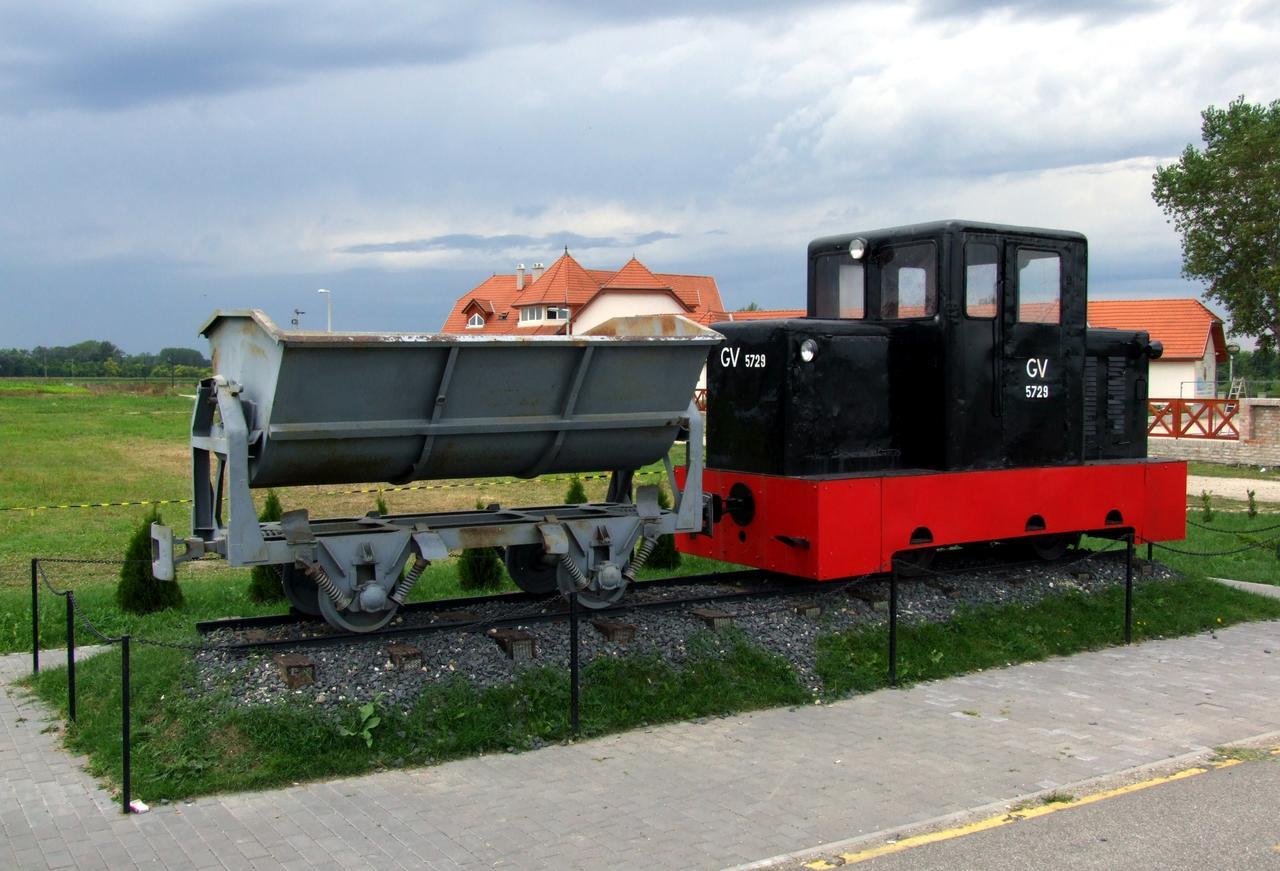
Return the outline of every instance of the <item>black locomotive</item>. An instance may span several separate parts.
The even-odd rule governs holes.
[[[821,579],[884,569],[895,553],[925,547],[1023,537],[1055,544],[1074,534],[1120,524],[1149,539],[1182,538],[1182,492],[1174,504],[1164,504],[1186,466],[1146,460],[1148,360],[1160,357],[1162,347],[1145,333],[1087,327],[1087,241],[1080,233],[952,220],[821,238],[809,244],[807,318],[715,324],[727,340],[708,364],[706,491],[718,507],[703,535],[683,536],[683,550]],[[795,511],[801,501],[818,507]]]

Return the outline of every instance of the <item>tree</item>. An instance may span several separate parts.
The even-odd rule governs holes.
[[[153,506],[128,542],[116,593],[118,605],[129,613],[142,614],[183,606],[183,595],[176,581],[162,581],[155,578],[151,570],[151,551],[150,524],[161,522],[158,512]]]
[[[1222,109],[1211,106],[1202,113],[1203,152],[1188,144],[1176,164],[1158,167],[1153,179],[1153,198],[1173,223],[1182,238],[1184,276],[1209,282],[1206,296],[1221,303],[1229,311],[1234,335],[1257,337],[1259,347],[1268,348],[1280,342],[1280,99],[1266,106],[1249,104],[1241,96]]]
[[[762,310],[761,306],[755,301],[751,301],[746,305],[738,309],[739,312],[754,312]]]
[[[285,599],[281,577],[275,565],[262,565],[252,567],[248,594],[251,601],[263,603],[281,601]],[[269,489],[259,518],[261,522],[279,521],[283,514],[282,504],[273,489]]]

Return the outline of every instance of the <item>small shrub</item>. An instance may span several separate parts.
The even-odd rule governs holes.
[[[665,569],[674,569],[679,567],[681,563],[681,553],[676,549],[674,535],[664,535],[659,538],[655,548],[650,555],[646,565],[656,568]],[[665,486],[659,485],[658,502],[661,508],[668,509],[672,506],[671,499],[666,490]]]
[[[283,601],[285,597],[278,571],[275,565],[265,565],[252,567],[248,594],[251,601],[262,603]],[[268,490],[264,506],[258,518],[261,522],[279,521],[283,513],[282,505],[274,490]]]
[[[1204,522],[1212,522],[1214,515],[1212,504],[1212,495],[1206,490],[1202,490],[1200,497],[1202,506],[1201,511],[1202,518]]]
[[[504,576],[504,568],[498,549],[491,547],[465,549],[459,558],[458,569],[459,586],[465,590],[493,590],[501,586]]]
[[[1258,512],[1256,497],[1256,491],[1252,489],[1247,490],[1248,508],[1248,518],[1257,518]]]
[[[580,504],[587,503],[588,501],[584,486],[579,476],[574,475],[571,480],[565,496],[565,504]]]
[[[151,570],[150,525],[162,521],[158,512],[153,506],[128,542],[116,592],[117,601],[122,610],[136,614],[144,614],[183,606],[183,595],[176,581],[170,582],[156,579]]]
[[[385,516],[389,514],[388,506],[380,490],[377,495],[375,504],[377,512],[380,516]]]

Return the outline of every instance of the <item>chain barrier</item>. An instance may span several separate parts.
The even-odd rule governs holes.
[[[1201,557],[1214,557],[1235,555],[1252,550],[1269,550],[1280,546],[1280,537],[1260,542],[1252,542],[1235,549],[1219,551],[1191,551],[1177,548],[1158,542],[1150,542],[1155,548],[1183,555]]]
[[[1254,529],[1244,529],[1238,530],[1222,528],[1199,523],[1187,517],[1186,522],[1195,527],[1203,530],[1222,533],[1245,534],[1255,534],[1280,529],[1280,523]]]

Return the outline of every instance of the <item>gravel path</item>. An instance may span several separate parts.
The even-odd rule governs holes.
[[[248,654],[211,649],[196,654],[198,686],[237,705],[303,702],[336,713],[381,694],[381,704],[407,711],[426,686],[460,677],[480,688],[513,682],[519,668],[485,632],[440,632],[298,649],[314,663],[316,684],[298,689],[286,688],[275,658],[286,649]],[[808,689],[818,694],[822,684],[815,671],[817,636],[849,627],[877,625],[887,622],[888,581],[831,584],[818,590],[760,600],[738,600],[709,606],[732,615],[734,627],[752,644],[788,659]],[[902,621],[944,621],[962,607],[992,604],[1032,603],[1046,596],[1069,590],[1091,592],[1124,582],[1124,562],[1110,555],[1079,564],[1008,566],[934,575],[899,582],[899,608]],[[703,621],[684,610],[632,612],[607,618],[635,625],[635,639],[628,643],[609,642],[591,625],[589,612],[583,616],[580,651],[583,666],[600,656],[656,655],[676,666],[687,659],[691,637],[708,631]],[[570,660],[567,618],[521,626],[535,638],[536,654],[533,665],[567,668]],[[561,609],[564,603],[555,600],[546,603],[484,604],[467,609],[483,621]],[[683,596],[707,592],[705,586],[672,586],[630,593],[634,599]],[[421,660],[397,669],[390,660],[388,644],[412,644],[421,654]],[[207,636],[210,643],[243,642],[243,635],[226,630]],[[823,609],[819,617],[802,616],[797,607],[816,603]],[[425,612],[398,619],[429,623],[439,618]],[[1170,572],[1157,565],[1154,578],[1169,578]]]
[[[1187,492],[1189,496],[1198,496],[1204,491],[1221,498],[1243,501],[1247,500],[1247,491],[1254,490],[1257,502],[1272,503],[1280,503],[1280,480],[1200,476],[1189,476],[1187,480]]]

